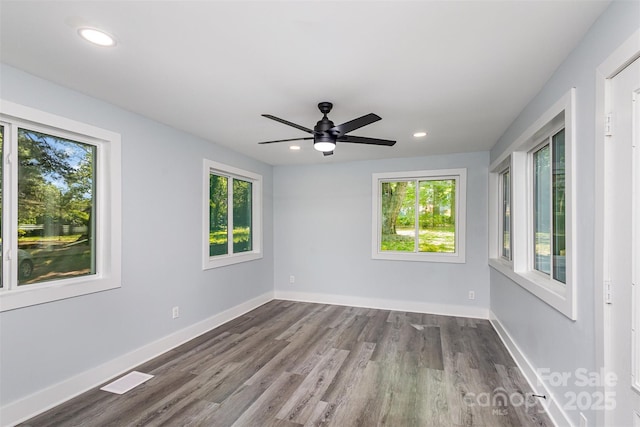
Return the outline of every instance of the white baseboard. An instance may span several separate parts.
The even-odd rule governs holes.
[[[392,300],[352,296],[314,293],[282,291],[275,290],[275,299],[338,305],[400,311],[424,313],[463,317],[489,319],[489,309],[482,307],[473,307],[458,305],[451,305],[413,301]]]
[[[272,291],[259,296],[235,306],[215,315],[132,351],[95,368],[77,375],[26,397],[10,403],[0,408],[0,425],[5,426],[12,426],[39,414],[103,383],[125,372],[225,323],[275,298]]]
[[[535,368],[518,346],[501,323],[493,311],[491,311],[489,319],[497,333],[501,339],[532,389],[537,394],[547,396],[546,402],[544,405],[548,414],[556,426],[574,426],[563,410],[561,406],[552,394],[542,379],[539,377]]]

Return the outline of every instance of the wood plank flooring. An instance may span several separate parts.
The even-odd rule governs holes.
[[[152,379],[121,396],[95,389],[87,392],[26,422],[22,426],[247,426],[251,427],[374,426],[553,426],[542,406],[531,393],[528,385],[488,321],[435,315],[274,300],[134,369],[155,375]]]

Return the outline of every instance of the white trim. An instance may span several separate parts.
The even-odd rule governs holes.
[[[575,138],[575,88],[574,87],[554,104],[531,126],[497,159],[490,165],[490,210],[489,265],[509,278],[572,320],[577,320],[576,269],[577,249],[574,237],[577,224],[575,200]],[[533,259],[531,237],[532,223],[530,157],[530,151],[541,143],[541,139],[549,136],[564,127],[565,131],[566,250],[566,284],[562,284],[544,275],[532,270],[531,260]],[[499,251],[499,217],[501,209],[497,194],[499,182],[498,176],[509,160],[511,155],[510,169],[511,181],[512,261],[508,263],[503,260]]]
[[[596,362],[598,366],[603,366],[607,371],[609,345],[607,332],[610,328],[609,320],[605,300],[605,282],[609,280],[607,255],[608,251],[607,230],[607,219],[611,214],[607,209],[606,184],[606,145],[607,137],[605,131],[605,117],[610,111],[610,80],[628,65],[640,56],[640,28],[608,56],[596,69],[595,134],[595,224],[594,236],[595,324],[595,336]],[[600,411],[597,415],[598,425],[604,425],[606,421],[605,417],[606,413]]]
[[[538,374],[534,366],[528,359],[515,342],[499,320],[493,311],[490,310],[489,319],[496,332],[509,352],[533,391],[537,394],[546,396],[548,398],[540,401],[554,424],[555,425],[573,425],[569,418],[544,382]]]
[[[16,287],[5,289],[0,292],[0,312],[121,287],[121,136],[117,133],[0,99],[0,113],[7,122],[13,137],[17,138],[17,126],[23,126],[75,140],[95,146],[97,151],[96,224],[95,228],[96,244],[96,274],[72,279],[65,279],[36,284],[21,288]],[[17,197],[13,191],[11,206],[7,211],[5,216],[11,221],[3,221],[3,249],[4,253],[17,249],[17,239],[9,231],[17,216]],[[17,283],[16,262],[3,255],[4,266],[11,283]],[[5,177],[11,176],[15,181],[17,177],[17,158],[17,153],[9,153],[11,163],[7,168]]]
[[[441,315],[485,319],[489,319],[489,308],[421,302],[362,297],[345,295],[327,294],[302,292],[282,291],[275,290],[275,299],[336,305],[358,307],[386,310],[421,313],[428,313]]]
[[[508,158],[511,153],[519,151],[523,151],[523,146],[525,146],[533,140],[539,140],[540,133],[545,133],[547,124],[553,123],[553,119],[565,110],[575,104],[572,102],[575,95],[575,88],[573,88],[557,101],[548,109],[526,130],[490,165],[489,170],[494,172]],[[565,122],[570,122],[566,117]]]
[[[372,259],[384,260],[455,263],[466,263],[466,203],[467,169],[463,168],[453,169],[428,170],[376,173],[372,173]],[[435,180],[439,178],[456,180],[455,237],[456,241],[455,245],[456,253],[397,252],[380,251],[380,196],[381,183],[385,181],[402,180]]]
[[[182,329],[105,363],[19,400],[10,403],[0,408],[2,426],[9,426],[17,424],[39,414],[130,370],[141,364],[244,314],[272,300],[274,292],[270,291],[219,313],[204,320]]]
[[[632,147],[632,218],[632,248],[631,252],[632,260],[632,271],[631,275],[632,283],[632,367],[632,386],[636,394],[640,394],[640,316],[637,311],[640,307],[640,293],[638,289],[640,285],[640,246],[640,146],[634,143]],[[632,112],[633,116],[632,125],[632,141],[640,141],[640,130],[637,126],[640,122],[640,94],[636,91],[633,95],[633,103]]]
[[[202,205],[202,268],[205,270],[263,258],[262,244],[263,214],[262,175],[206,159],[203,160]],[[233,238],[228,240],[229,250],[227,255],[209,256],[209,177],[211,172],[217,172],[228,177],[246,180],[252,182],[252,251],[232,254]],[[229,211],[230,213],[233,205],[231,183],[229,182]],[[229,214],[228,226],[229,230],[233,230],[233,215]]]

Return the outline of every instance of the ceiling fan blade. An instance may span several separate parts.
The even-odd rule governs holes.
[[[330,152],[323,152],[324,157],[325,156],[329,156],[334,154],[334,152],[332,151],[328,151]]]
[[[315,132],[314,131],[305,127],[274,116],[273,115],[263,114],[262,116],[276,121],[289,126],[296,128],[305,132],[313,134]]]
[[[338,141],[342,142],[353,143],[366,144],[386,146],[391,146],[395,145],[396,141],[389,140],[364,137],[352,135],[344,135],[346,136],[339,137]]]
[[[382,119],[379,116],[373,113],[368,114],[363,116],[333,127],[328,131],[340,137],[347,133]]]
[[[257,144],[266,144],[284,142],[294,141],[305,140],[312,140],[315,138],[311,137],[306,137],[304,138],[299,138],[285,139],[269,141],[260,142]]]

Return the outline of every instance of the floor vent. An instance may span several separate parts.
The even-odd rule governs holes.
[[[101,388],[101,390],[117,394],[123,394],[127,392],[150,379],[153,375],[143,373],[135,371],[132,371],[124,376]]]

